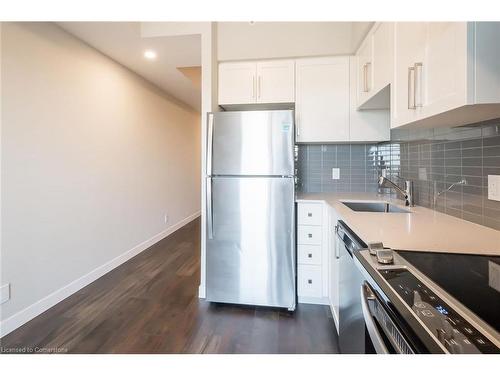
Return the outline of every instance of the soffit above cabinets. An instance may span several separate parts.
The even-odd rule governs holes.
[[[141,22],[58,22],[59,26],[109,57],[128,68],[160,88],[169,95],[197,111],[201,110],[201,88],[196,82],[196,69],[192,69],[188,72],[182,67],[199,67],[201,63],[201,40],[200,35],[184,35],[153,37],[143,37],[141,33]],[[143,57],[146,50],[152,50],[156,52],[156,58],[152,61]]]
[[[342,55],[354,54],[374,23],[370,22],[244,22],[217,22],[217,29],[218,61],[225,61],[304,57]]]

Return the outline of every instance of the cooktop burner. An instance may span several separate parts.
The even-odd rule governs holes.
[[[460,254],[402,251],[396,252],[465,306],[498,332],[500,332],[500,256],[487,256]]]

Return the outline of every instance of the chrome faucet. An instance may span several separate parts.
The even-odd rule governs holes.
[[[454,187],[460,185],[467,185],[467,183],[466,179],[463,179],[452,184],[447,187],[447,188],[443,190],[438,192],[436,186],[437,185],[435,181],[434,186],[434,196],[433,200],[434,206],[436,206],[437,200],[440,195],[449,191]]]
[[[385,177],[380,176],[378,181],[379,187],[385,187],[394,189],[398,193],[405,199],[405,205],[412,207],[414,206],[414,201],[413,192],[414,190],[413,185],[413,181],[409,180],[405,180],[405,186],[404,190],[402,189],[396,184],[390,180]]]

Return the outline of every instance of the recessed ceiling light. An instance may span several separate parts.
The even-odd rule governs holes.
[[[156,59],[157,55],[155,51],[151,50],[146,50],[144,53],[144,57],[147,59],[152,60]]]

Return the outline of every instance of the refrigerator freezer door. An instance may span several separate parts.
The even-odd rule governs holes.
[[[295,309],[295,280],[294,211],[294,178],[240,177],[215,177],[208,179],[207,184],[211,184],[211,228],[207,228],[207,265],[206,273],[207,293],[207,301],[269,306],[285,307],[291,310]]]
[[[207,140],[213,143],[207,149],[212,149],[211,168],[211,175],[269,175],[290,176],[294,174],[294,140],[293,110],[275,110],[269,111],[219,112],[213,114],[212,131],[212,138]]]

